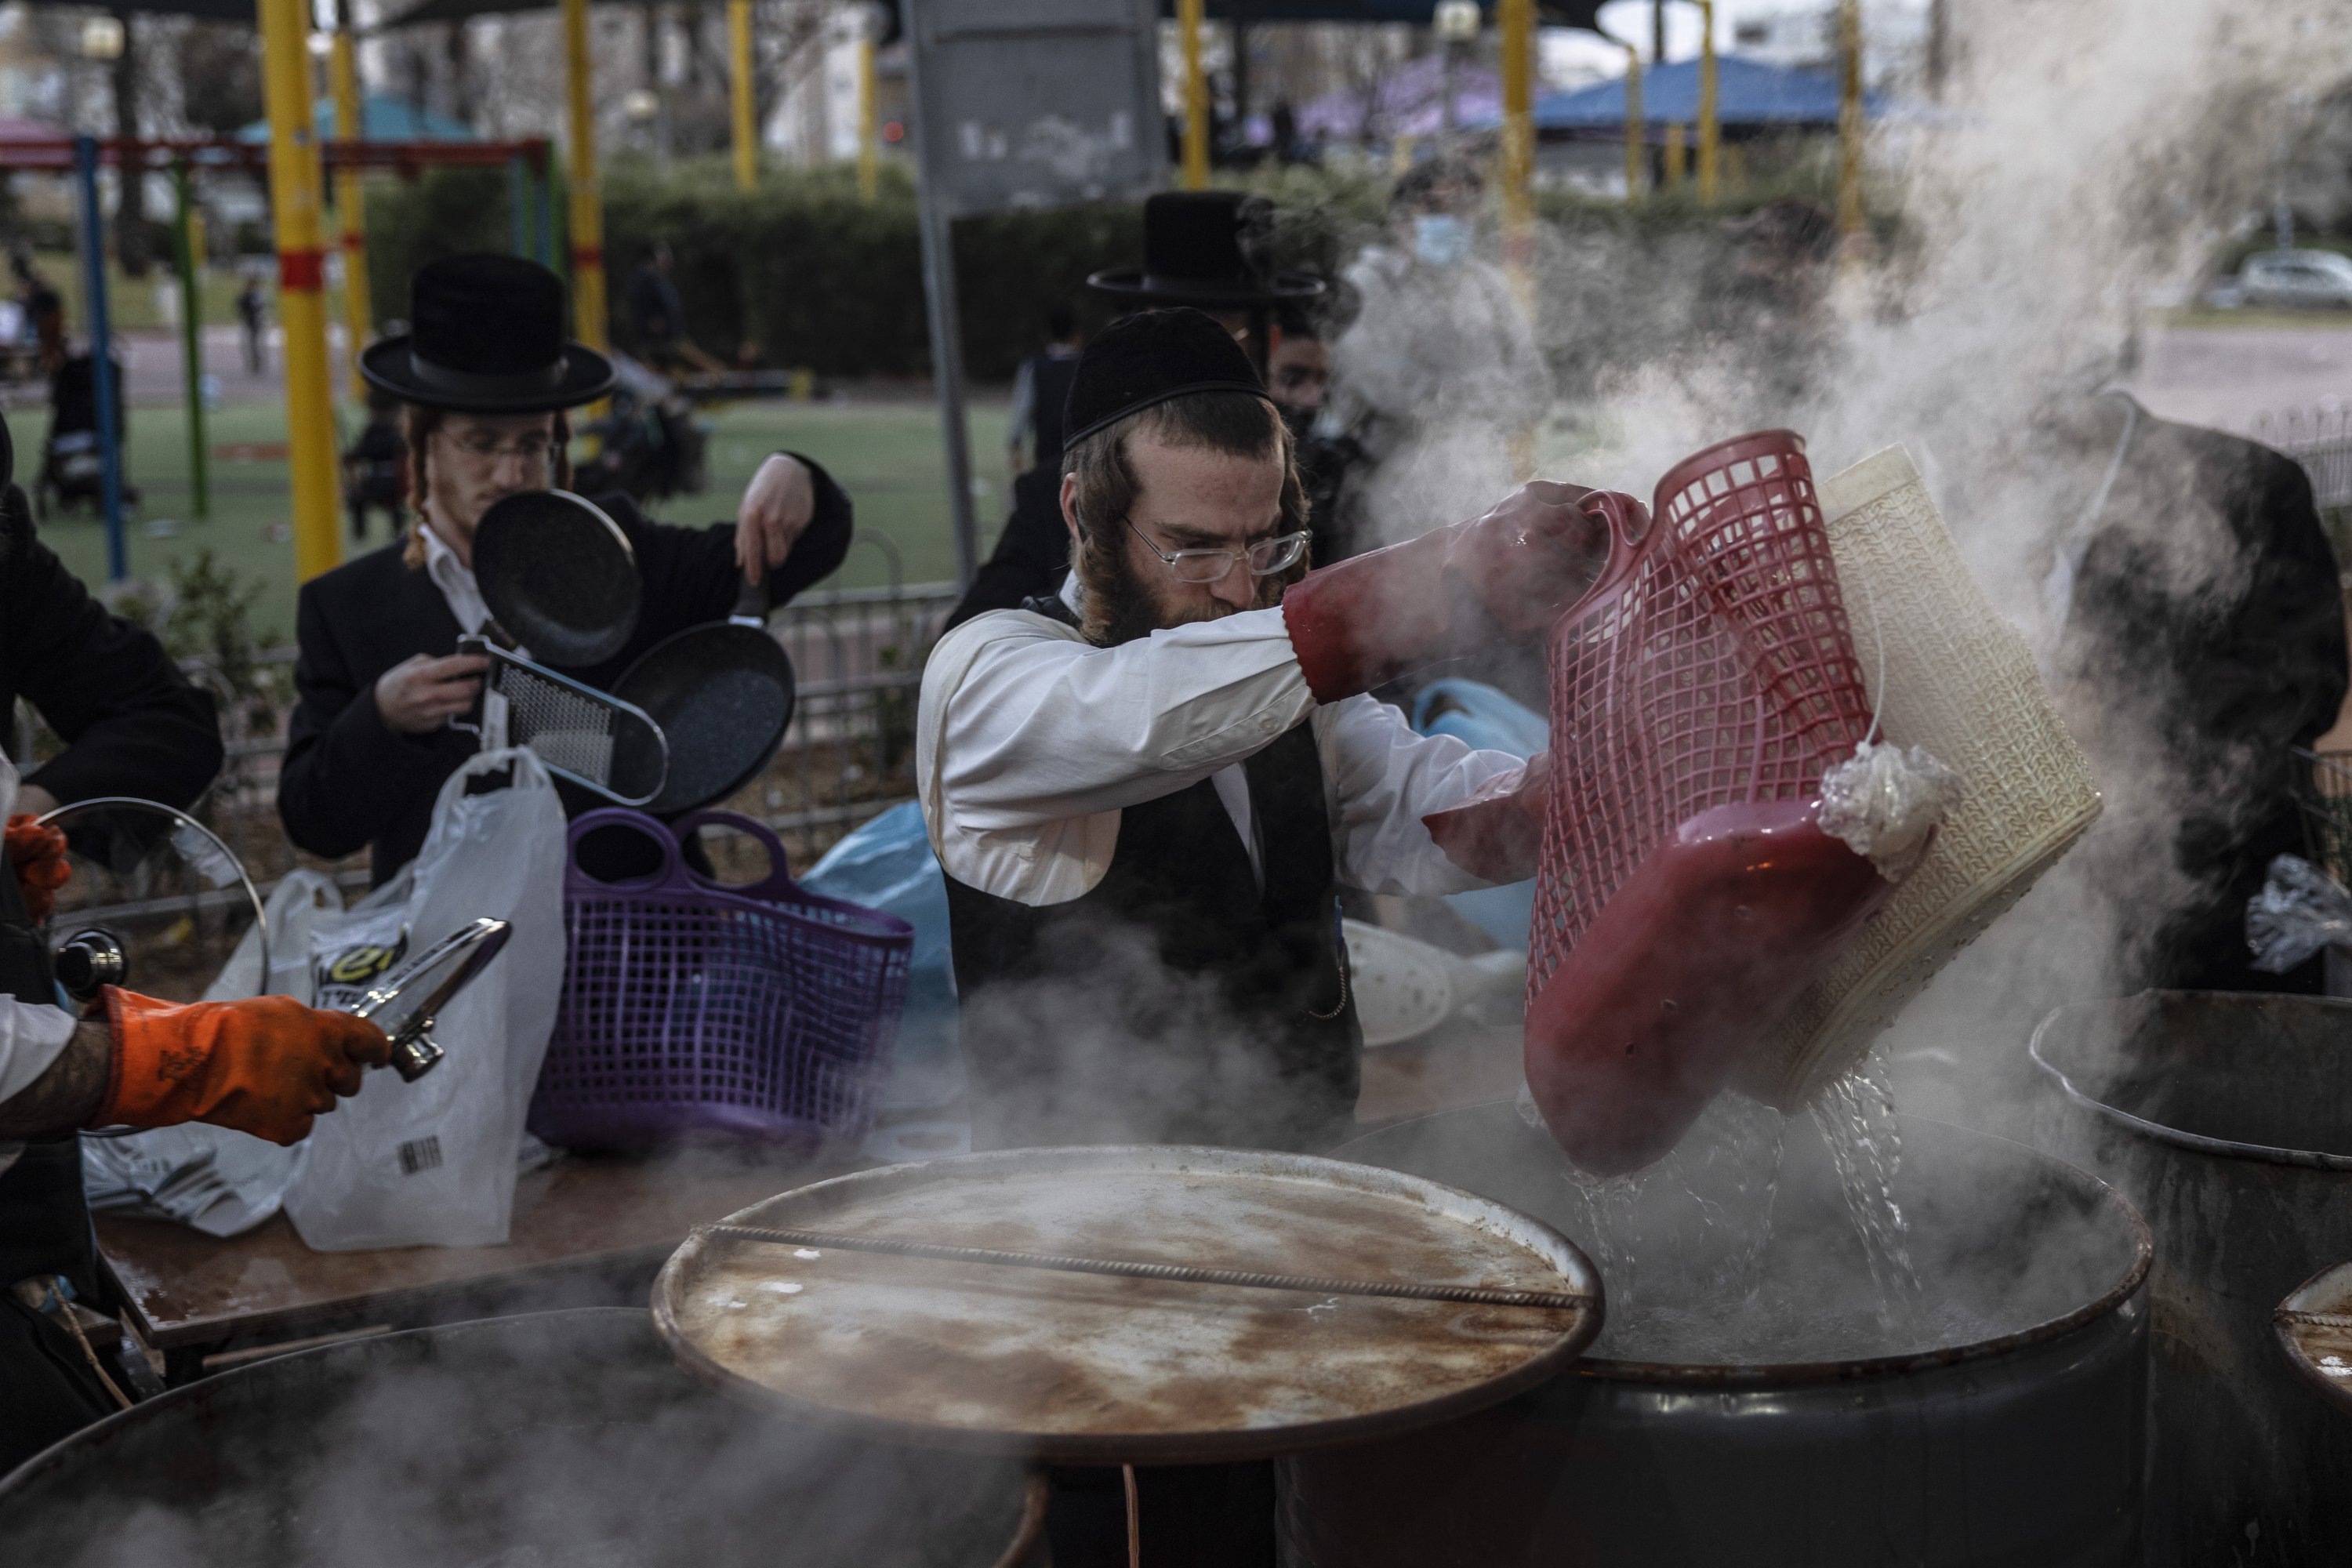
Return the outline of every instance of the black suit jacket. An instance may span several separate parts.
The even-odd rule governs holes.
[[[412,736],[387,728],[373,700],[373,684],[384,671],[415,655],[452,654],[461,629],[426,570],[406,566],[397,542],[324,574],[301,588],[298,611],[297,698],[278,791],[279,814],[293,842],[314,854],[338,858],[371,845],[373,876],[379,886],[415,857],[423,845],[440,785],[478,749],[475,735],[448,728]],[[698,529],[651,522],[625,494],[595,498],[629,537],[645,587],[637,631],[620,653],[604,664],[564,673],[606,690],[642,653],[676,632],[729,616],[740,584],[731,522]],[[786,561],[765,578],[772,608],[835,570],[846,553],[853,525],[850,498],[812,461],[815,481],[816,512]]]
[[[2147,768],[2153,755],[2170,770],[2170,851],[2189,895],[2180,909],[2147,910],[2147,880],[2130,861],[2100,869],[2119,906],[2144,911],[2126,963],[2128,985],[2231,990],[2316,990],[2319,963],[2283,977],[2254,971],[2243,931],[2246,903],[2263,886],[2273,856],[2307,853],[2296,795],[2310,770],[2293,754],[2333,726],[2347,689],[2347,648],[2339,569],[2304,468],[2281,454],[2237,437],[2141,416],[2124,469],[2081,558],[2060,652],[2064,667],[2124,722],[2091,742],[2095,771],[2113,780]],[[2085,482],[2110,456],[2101,449],[2084,468]]]
[[[11,486],[0,510],[0,716],[8,713],[21,696],[68,745],[59,756],[26,776],[65,804],[107,795],[136,795],[186,808],[212,784],[223,759],[215,700],[187,680],[153,635],[107,611],[37,537],[20,491]]]

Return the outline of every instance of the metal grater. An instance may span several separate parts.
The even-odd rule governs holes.
[[[478,637],[459,640],[458,651],[488,660],[483,706],[503,707],[503,743],[529,747],[552,773],[622,805],[641,806],[660,795],[667,774],[667,744],[662,731],[641,709],[502,649]],[[484,737],[486,744],[498,744],[497,724],[482,722],[487,716],[478,707],[471,722],[452,722]]]

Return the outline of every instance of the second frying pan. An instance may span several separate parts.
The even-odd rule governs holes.
[[[667,638],[635,660],[614,685],[613,695],[646,711],[662,731],[668,743],[668,773],[663,791],[643,809],[665,817],[714,804],[738,792],[765,767],[780,745],[793,711],[796,688],[790,658],[765,628],[766,594],[746,579],[729,620],[689,628]]]
[[[472,566],[485,603],[499,626],[528,648],[534,661],[560,668],[585,668],[614,657],[625,647],[638,624],[643,584],[627,536],[605,512],[579,496],[562,490],[536,490],[506,496],[486,510],[476,530]]]

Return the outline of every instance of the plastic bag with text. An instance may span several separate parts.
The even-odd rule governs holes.
[[[505,952],[442,1013],[435,1035],[447,1056],[415,1084],[390,1071],[371,1072],[361,1093],[318,1121],[285,1207],[306,1244],[324,1251],[421,1245],[492,1245],[507,1240],[524,1120],[555,1017],[563,958],[564,815],[546,768],[526,749],[479,753],[444,784],[427,838],[415,863],[351,910],[316,921],[310,949],[317,1006],[349,1006],[376,978],[481,915],[511,921],[514,933]]]

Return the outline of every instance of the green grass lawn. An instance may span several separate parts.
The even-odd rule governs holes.
[[[657,510],[666,521],[697,525],[731,518],[736,499],[766,452],[782,448],[800,451],[825,465],[856,502],[858,541],[830,587],[947,580],[955,574],[937,410],[927,402],[835,405],[744,404],[711,415],[710,486],[704,495],[674,499]],[[294,623],[293,546],[282,534],[290,520],[286,464],[281,460],[224,460],[220,448],[283,443],[284,407],[272,403],[235,405],[209,415],[212,513],[203,521],[193,518],[185,414],[178,408],[133,408],[130,413],[129,479],[143,494],[126,529],[131,577],[165,584],[170,563],[208,548],[239,576],[265,584],[253,623],[264,644],[290,640]],[[1003,468],[1004,404],[975,405],[970,421],[974,462],[985,491],[976,497],[983,556],[1001,524],[1007,500]],[[72,569],[94,585],[106,580],[105,532],[97,519],[79,511],[47,519],[41,534]],[[20,464],[29,477],[46,416],[33,415],[21,421]],[[384,542],[381,515],[373,521],[369,548]]]

